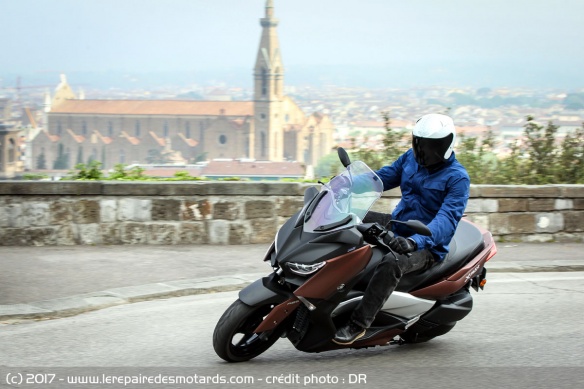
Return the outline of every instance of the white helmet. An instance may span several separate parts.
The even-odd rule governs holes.
[[[413,129],[412,146],[415,158],[418,164],[424,167],[428,167],[442,163],[449,159],[453,151],[456,135],[455,127],[452,119],[448,116],[440,114],[427,114],[418,119]]]

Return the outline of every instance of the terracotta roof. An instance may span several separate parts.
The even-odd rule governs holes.
[[[124,131],[123,130],[120,136],[121,137],[128,140],[132,145],[137,145],[141,142],[140,141],[138,138],[134,137],[131,136]]]
[[[182,133],[179,133],[178,135],[180,139],[182,139],[188,146],[193,147],[197,146],[198,144],[199,143],[195,140],[190,138],[186,138]]]
[[[304,176],[304,169],[300,163],[296,162],[285,162],[247,161],[233,160],[231,161],[211,161],[203,169],[201,174],[207,176],[283,176],[281,177],[289,176],[300,177]]]
[[[116,115],[196,115],[218,115],[223,114],[229,116],[253,116],[253,111],[254,103],[250,101],[192,101],[170,100],[66,100],[59,105],[53,108],[50,113],[91,114]]]
[[[111,137],[107,137],[102,135],[98,130],[94,130],[95,133],[100,140],[105,144],[111,144],[113,140]]]
[[[149,133],[152,137],[160,146],[164,147],[166,144],[165,139],[162,138],[157,136],[153,131],[150,131]]]
[[[83,143],[85,139],[85,137],[84,136],[75,134],[71,129],[67,129],[67,131],[73,138],[77,143]]]

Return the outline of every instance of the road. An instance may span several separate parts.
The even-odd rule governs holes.
[[[300,353],[286,340],[280,340],[270,350],[249,363],[227,364],[215,355],[211,342],[214,326],[224,310],[238,295],[234,292],[229,292],[152,301],[119,306],[68,318],[0,326],[0,387],[5,387],[7,374],[40,372],[57,375],[57,380],[69,375],[92,373],[130,375],[181,374],[218,380],[222,377],[240,380],[245,376],[255,382],[235,385],[210,383],[208,387],[302,387],[306,380],[312,380],[311,385],[318,388],[351,386],[351,380],[364,379],[362,386],[371,388],[404,385],[411,387],[532,387],[579,387],[584,377],[584,316],[580,310],[584,305],[584,272],[564,273],[496,273],[490,275],[485,291],[474,293],[474,310],[449,333],[426,344],[382,347],[363,350],[339,351],[317,354]],[[162,384],[154,387],[180,387]]]

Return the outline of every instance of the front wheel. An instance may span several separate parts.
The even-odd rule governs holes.
[[[227,309],[220,319],[215,328],[213,336],[213,346],[217,355],[226,361],[231,362],[240,362],[252,359],[264,352],[276,342],[284,330],[284,326],[280,325],[276,329],[262,333],[257,334],[253,332],[271,310],[274,306],[269,304],[255,307],[248,306],[238,299]]]

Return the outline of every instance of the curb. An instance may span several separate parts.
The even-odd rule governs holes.
[[[229,277],[216,277],[188,280],[183,280],[116,288],[103,291],[23,304],[0,305],[0,324],[15,324],[21,321],[30,320],[45,320],[62,318],[124,304],[168,298],[240,290],[258,279],[267,275],[265,272],[257,274],[246,274]],[[507,267],[487,267],[489,273],[510,273],[549,272],[573,272],[584,271],[584,265],[561,265],[539,266],[519,265]]]
[[[240,290],[266,274],[259,274],[239,275],[231,277],[215,277],[200,279],[175,281],[109,289],[109,290],[29,303],[25,304],[0,305],[0,324],[11,324],[15,322],[26,320],[42,320],[62,318],[115,306],[143,301],[202,294]]]

